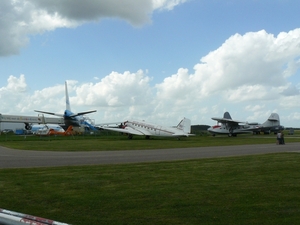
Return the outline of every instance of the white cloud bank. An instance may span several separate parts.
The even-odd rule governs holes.
[[[294,84],[288,80],[294,77],[299,70],[300,62],[300,29],[296,29],[289,32],[283,32],[275,36],[264,31],[246,33],[245,35],[236,34],[227,39],[218,49],[201,58],[200,62],[194,66],[194,71],[190,72],[184,68],[179,68],[177,73],[165,78],[163,82],[151,87],[150,83],[151,79],[144,71],[118,73],[113,72],[95,83],[79,84],[75,81],[69,81],[70,100],[74,111],[84,111],[90,109],[98,109],[97,114],[90,116],[96,119],[98,123],[134,118],[144,119],[164,123],[176,122],[184,116],[191,118],[194,124],[212,124],[211,116],[222,116],[225,110],[241,112],[232,117],[237,119],[260,122],[264,122],[272,112],[278,112],[284,125],[300,127],[299,116],[300,83]],[[64,84],[37,91],[32,96],[28,92],[24,74],[18,78],[11,75],[8,79],[8,86],[0,88],[0,112],[10,114],[20,112],[30,114],[36,109],[60,112],[64,109]]]
[[[154,10],[171,10],[177,5],[185,2],[187,0],[141,0],[143,1],[132,0],[62,0],[0,0],[0,35],[1,39],[0,46],[0,56],[7,56],[19,53],[20,49],[26,45],[29,41],[29,36],[45,32],[54,30],[58,28],[66,28],[75,27],[87,22],[94,21],[98,21],[104,18],[118,18],[126,21],[135,26],[140,26],[151,21],[151,15]]]

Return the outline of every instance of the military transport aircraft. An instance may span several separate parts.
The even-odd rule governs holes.
[[[276,113],[271,113],[271,114],[267,120],[262,124],[252,124],[255,125],[256,129],[253,130],[253,132],[258,134],[261,132],[263,132],[265,134],[269,134],[272,132],[276,133],[282,130],[284,130],[284,126],[280,125],[280,119],[278,114]]]
[[[280,125],[279,115],[276,113],[272,113],[269,117],[263,124],[257,123],[252,123],[244,122],[236,120],[233,120],[228,112],[225,112],[223,118],[219,118],[213,117],[212,119],[217,121],[217,125],[208,128],[208,132],[212,133],[214,137],[217,134],[226,134],[229,136],[237,136],[237,134],[252,133],[250,132],[258,134],[261,132],[265,132],[263,133],[268,134],[272,132],[276,133],[281,130],[285,128],[284,127]]]
[[[105,126],[101,126],[102,129],[119,132],[128,134],[128,139],[132,139],[133,135],[143,135],[148,139],[152,136],[176,137],[185,137],[192,136],[194,135],[190,133],[191,131],[191,120],[186,118],[183,118],[177,126],[173,127],[166,127],[159,125],[138,120],[128,120],[122,123],[119,127],[120,128],[116,128]]]
[[[251,127],[244,122],[236,120],[232,120],[231,116],[230,116],[229,112],[225,112],[222,118],[213,117],[212,119],[217,121],[217,125],[209,127],[208,130],[208,132],[212,133],[214,137],[217,134],[226,134],[229,136],[237,136],[237,134],[251,133],[253,131],[248,129]],[[240,125],[243,124],[245,125]]]

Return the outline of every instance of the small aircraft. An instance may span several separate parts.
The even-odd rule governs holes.
[[[83,115],[91,113],[96,112],[96,110],[88,111],[84,112],[74,113],[71,111],[71,109],[68,92],[67,86],[67,82],[65,82],[65,88],[66,104],[66,108],[64,112],[64,114],[61,114],[37,110],[34,111],[37,112],[52,115],[57,116],[63,118],[65,127],[73,126],[74,127],[88,127],[92,130],[98,130],[96,127],[86,121],[86,120],[83,116]]]
[[[44,126],[46,127],[40,129],[35,132],[35,135],[40,136],[66,136],[73,135],[73,126],[69,126],[67,130],[65,132],[63,129],[59,131],[52,128],[49,128],[48,126]]]
[[[230,116],[229,112],[225,112],[222,118],[213,117],[212,119],[217,121],[217,125],[209,127],[208,130],[208,132],[212,133],[213,137],[214,136],[217,134],[226,134],[229,136],[237,136],[237,134],[242,134],[249,133],[253,132],[253,129],[257,129],[256,125],[250,125],[246,122],[244,122],[236,120],[232,120],[231,116]]]
[[[144,135],[146,139],[149,139],[151,135],[152,136],[174,137],[185,137],[192,136],[194,135],[190,133],[191,131],[191,120],[186,118],[183,118],[177,126],[173,127],[166,127],[159,125],[151,123],[148,123],[144,121],[134,120],[128,120],[120,124],[119,128],[108,127],[106,126],[101,126],[102,129],[107,130],[119,132],[128,134],[128,139],[132,139],[133,135]]]

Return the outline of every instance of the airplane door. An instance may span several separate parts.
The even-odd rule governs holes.
[[[160,135],[161,127],[162,126],[157,126],[155,129],[155,133],[156,135]]]

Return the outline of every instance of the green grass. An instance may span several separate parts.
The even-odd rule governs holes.
[[[0,207],[20,212],[52,219],[77,225],[96,224],[185,224],[285,224],[299,224],[300,218],[300,156],[297,152],[243,157],[233,157],[171,162],[131,164],[123,165],[110,165],[23,169],[0,169]]]
[[[0,208],[16,211],[78,225],[87,224],[209,224],[298,224],[300,220],[300,155],[296,153],[283,153],[253,156],[193,160],[187,161],[115,165],[110,165],[44,168],[20,169],[0,169]],[[219,136],[215,137],[205,135],[178,139],[168,138],[153,138],[145,141],[144,137],[134,136],[134,140],[128,140],[126,136],[114,134],[108,135],[40,138],[33,136],[0,135],[0,145],[18,149],[65,151],[89,151],[143,149],[156,149],[186,147],[217,146],[252,144],[275,143],[276,135],[240,135],[236,137]],[[300,134],[285,137],[286,143],[293,142],[300,142]]]
[[[215,146],[243,145],[248,144],[261,144],[276,143],[276,135],[273,134],[269,135],[240,135],[236,137],[218,136],[214,137],[205,135],[201,136],[187,137],[189,138],[184,137],[179,140],[173,138],[151,137],[151,140],[146,140],[144,136],[134,136],[133,140],[128,140],[127,136],[118,134],[110,135],[101,134],[103,135],[91,135],[68,137],[48,137],[26,136],[28,137],[12,135],[7,136],[3,135],[0,136],[0,145],[15,149],[34,150],[68,151],[93,151],[116,150],[126,150],[149,149],[181,148],[192,147]],[[300,142],[300,135],[286,135],[285,138],[286,143],[293,142]]]

